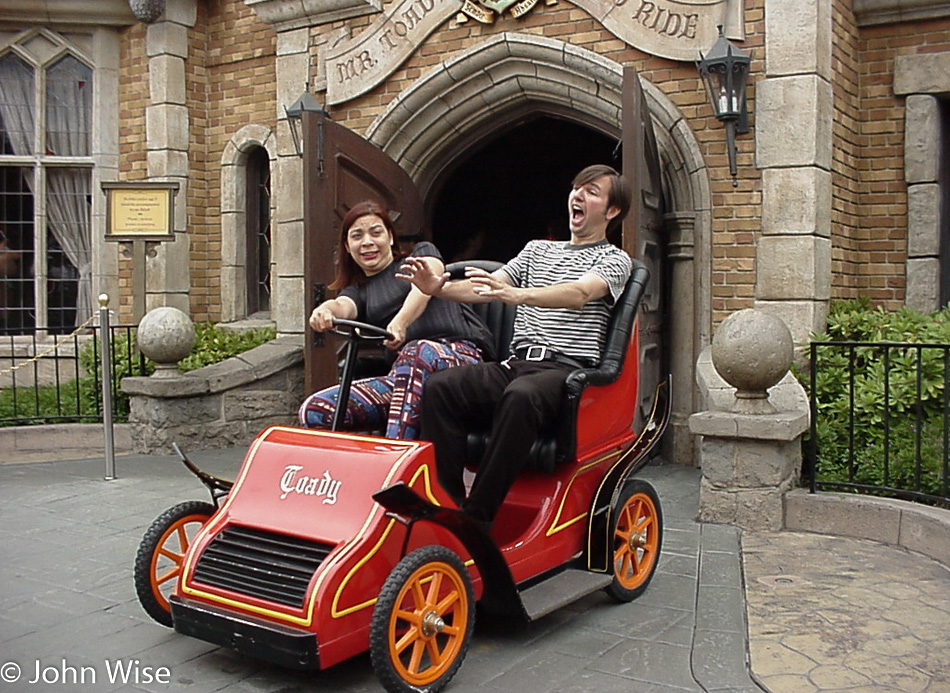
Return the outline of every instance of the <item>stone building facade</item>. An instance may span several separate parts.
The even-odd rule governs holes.
[[[74,0],[0,1],[0,53],[12,52],[39,70],[66,50],[94,71],[93,150],[81,163],[92,171],[90,266],[93,288],[119,296],[122,317],[132,318],[132,266],[119,244],[104,242],[106,211],[101,182],[177,181],[173,240],[156,246],[147,262],[147,307],[172,304],[198,320],[236,321],[264,311],[283,335],[302,334],[309,298],[304,282],[304,169],[285,109],[308,89],[338,122],[377,146],[411,176],[427,208],[425,235],[462,256],[470,250],[504,255],[505,237],[545,236],[547,209],[562,210],[567,188],[541,190],[533,183],[561,160],[608,159],[620,135],[623,67],[635,67],[653,120],[662,172],[665,219],[653,263],[662,271],[663,357],[675,381],[674,455],[692,458],[686,419],[701,406],[694,389],[696,361],[720,321],[736,310],[756,306],[782,317],[800,344],[823,325],[830,299],[867,295],[884,306],[935,309],[949,298],[950,216],[950,1],[925,0],[151,0],[158,14],[146,24],[133,15],[127,0],[97,0],[94,11]],[[714,117],[694,63],[716,40],[717,27],[752,57],[748,96],[751,131],[737,137],[738,185],[730,177],[724,128]],[[519,215],[520,202],[537,198],[526,214]],[[20,159],[0,156],[0,164],[24,164]]]

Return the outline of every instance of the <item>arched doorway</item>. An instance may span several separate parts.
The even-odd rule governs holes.
[[[447,261],[474,258],[507,261],[531,239],[568,239],[567,197],[574,175],[588,164],[605,163],[621,169],[617,140],[584,125],[543,114],[539,114],[490,137],[454,160],[453,165],[437,182],[426,201],[430,209],[432,238]]]
[[[609,140],[620,136],[624,91],[623,66],[595,53],[552,38],[506,32],[491,36],[426,74],[399,95],[370,126],[365,135],[410,177],[426,202],[434,239],[446,233],[438,228],[436,205],[444,205],[442,195],[452,175],[494,140],[544,117],[562,118],[577,128],[587,128]],[[664,226],[665,249],[660,260],[668,269],[669,301],[663,312],[669,368],[673,381],[673,418],[663,451],[668,459],[688,464],[695,462],[693,440],[687,422],[701,398],[695,387],[695,362],[711,338],[711,193],[708,175],[699,144],[676,106],[659,88],[640,78],[656,136],[666,207]],[[480,172],[472,167],[467,177],[492,179],[501,175],[495,166]],[[564,141],[548,143],[553,150],[564,150]]]

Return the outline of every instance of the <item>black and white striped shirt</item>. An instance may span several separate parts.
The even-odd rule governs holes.
[[[535,240],[529,242],[522,251],[502,268],[511,283],[519,287],[540,287],[579,280],[586,275],[593,274],[605,280],[609,289],[606,297],[587,303],[582,309],[548,308],[518,305],[512,341],[512,349],[535,344],[546,345],[570,357],[597,362],[600,358],[612,307],[624,288],[632,270],[632,261],[627,253],[606,241],[583,245],[573,245],[568,242]]]

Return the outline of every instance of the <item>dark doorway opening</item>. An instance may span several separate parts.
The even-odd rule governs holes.
[[[467,156],[448,174],[436,195],[432,210],[432,238],[447,262],[474,258],[507,261],[519,251],[528,240],[546,238],[569,239],[567,204],[572,179],[585,165],[608,164],[620,169],[622,153],[616,140],[586,126],[545,115],[511,128]]]

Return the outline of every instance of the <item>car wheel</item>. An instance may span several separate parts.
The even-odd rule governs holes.
[[[200,501],[187,501],[171,507],[156,518],[147,529],[138,547],[133,573],[136,593],[143,608],[154,620],[168,627],[173,625],[168,597],[175,589],[181,572],[184,555],[197,531],[206,523],[216,510],[212,504]]]
[[[662,541],[662,514],[659,499],[653,486],[642,480],[632,479],[625,484],[612,511],[613,552],[612,556],[613,582],[605,589],[616,601],[627,602],[639,597],[646,589],[657,567]]]
[[[418,549],[407,555],[397,564],[384,583],[373,612],[370,636],[370,653],[374,669],[379,680],[389,693],[434,692],[442,689],[456,673],[467,651],[474,625],[474,591],[468,571],[459,557],[448,548],[434,545]]]

